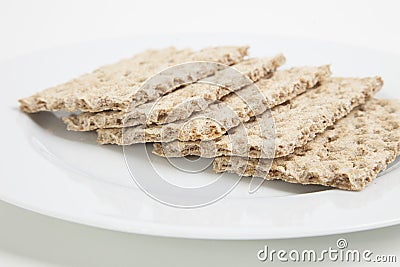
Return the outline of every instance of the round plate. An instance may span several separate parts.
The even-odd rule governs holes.
[[[0,67],[2,92],[0,108],[3,120],[1,133],[2,147],[2,174],[0,180],[0,198],[15,205],[47,215],[71,221],[103,228],[127,232],[176,237],[216,239],[258,239],[287,238],[324,235],[371,229],[400,223],[400,210],[393,205],[400,202],[400,170],[393,167],[378,178],[362,192],[350,192],[315,186],[304,186],[275,181],[265,182],[256,193],[249,194],[249,179],[243,178],[233,190],[219,201],[203,207],[188,209],[176,208],[159,203],[140,190],[133,181],[125,164],[122,148],[117,146],[98,146],[95,133],[68,132],[59,118],[62,114],[42,113],[27,115],[19,111],[17,100],[30,95],[42,89],[65,81],[99,66],[136,53],[148,48],[159,48],[169,46],[199,48],[210,45],[249,44],[251,56],[264,56],[282,52],[288,57],[286,66],[331,64],[335,76],[360,76],[381,75],[386,83],[379,97],[399,98],[400,78],[398,64],[400,57],[362,48],[322,42],[275,36],[219,35],[208,35],[204,34],[173,37],[153,36],[142,36],[127,40],[100,41],[43,51],[2,63]],[[212,181],[216,176],[210,169],[194,175],[176,170],[164,158],[149,156],[154,166],[176,182],[199,184]],[[146,175],[145,163],[149,160],[138,151],[136,169]]]

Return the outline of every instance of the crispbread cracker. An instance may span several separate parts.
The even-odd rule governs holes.
[[[62,110],[74,112],[79,111],[97,112],[105,110],[126,110],[130,104],[135,106],[155,99],[162,95],[171,91],[183,83],[191,83],[213,74],[224,66],[216,64],[201,64],[193,65],[184,71],[179,72],[175,71],[172,75],[160,77],[159,81],[150,87],[140,87],[148,78],[169,67],[189,61],[210,61],[229,65],[240,62],[247,53],[247,47],[210,47],[197,52],[188,49],[180,50],[173,48],[158,50],[148,50],[130,58],[111,65],[104,66],[88,74],[83,75],[66,83],[44,90],[29,97],[20,100],[20,110],[31,113],[41,111],[51,111]],[[179,67],[185,69],[184,65]]]
[[[293,152],[296,147],[301,147],[314,138],[316,134],[323,132],[327,127],[333,125],[335,121],[345,116],[354,108],[364,103],[382,87],[383,81],[378,77],[372,78],[329,78],[321,83],[318,88],[310,90],[286,103],[276,107],[258,117],[254,120],[243,124],[246,133],[239,128],[233,129],[226,135],[211,141],[173,142],[154,145],[154,153],[162,156],[175,157],[190,155],[198,155],[203,157],[228,156],[238,156],[256,158],[272,158],[285,156]],[[275,123],[274,127],[269,127],[265,124],[271,123],[271,115]]]
[[[249,159],[237,157],[217,157],[214,162],[214,172],[232,172],[247,176],[262,177],[269,180],[278,179],[293,183],[310,184],[315,184],[357,191],[361,190],[377,177],[378,173],[386,169],[389,163],[393,161],[399,155],[400,145],[400,102],[396,100],[385,100],[371,99],[365,104],[356,109],[319,135],[311,142],[302,147],[296,149],[294,153],[282,158],[275,159],[272,164],[268,159]]]
[[[115,144],[130,144],[144,142],[169,142],[177,139],[185,141],[201,139],[205,140],[212,139],[222,136],[226,131],[238,125],[242,122],[248,121],[252,116],[260,114],[266,110],[293,98],[316,85],[321,81],[330,75],[329,65],[320,67],[297,67],[289,69],[275,72],[271,79],[262,79],[254,85],[249,86],[229,95],[222,99],[222,102],[210,105],[207,110],[197,113],[190,117],[188,121],[182,121],[171,123],[161,126],[140,126],[121,129],[102,129],[98,130],[98,142],[104,144],[110,143]],[[124,143],[122,140],[123,130],[124,132]],[[246,101],[245,105],[242,101]]]
[[[204,79],[197,83],[193,83],[162,97],[156,101],[152,101],[138,106],[128,112],[120,111],[107,111],[95,113],[84,113],[77,115],[71,115],[63,119],[69,130],[80,131],[88,131],[100,128],[115,128],[133,126],[147,123],[148,124],[154,123],[159,124],[167,123],[187,118],[194,112],[206,109],[209,104],[219,99],[233,91],[235,91],[261,79],[268,76],[286,61],[284,55],[278,55],[271,58],[264,58],[260,59],[256,58],[245,60],[233,66],[233,69],[228,69],[220,70],[214,75]],[[219,86],[222,82],[224,86]]]

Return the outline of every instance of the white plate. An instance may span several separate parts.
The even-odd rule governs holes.
[[[211,205],[194,209],[183,209],[166,206],[150,198],[137,187],[129,175],[120,146],[96,146],[94,133],[83,133],[67,132],[62,122],[49,112],[29,116],[17,110],[17,99],[31,94],[41,89],[67,80],[83,72],[89,71],[102,64],[112,62],[150,47],[164,47],[170,45],[198,48],[208,45],[245,43],[252,46],[251,54],[255,56],[271,55],[277,52],[284,52],[288,60],[287,66],[331,63],[335,75],[363,76],[380,74],[384,77],[386,84],[379,96],[384,97],[400,98],[399,57],[367,49],[313,41],[273,36],[232,35],[188,35],[177,37],[143,36],[127,40],[101,41],[43,51],[3,63],[0,67],[1,78],[2,152],[2,163],[0,183],[0,198],[15,205],[47,215],[84,224],[120,231],[164,236],[215,239],[254,239],[287,238],[323,235],[371,229],[400,223],[400,210],[396,207],[400,200],[400,170],[394,168],[375,181],[365,190],[359,193],[325,189],[317,186],[303,186],[277,182],[267,182],[254,194],[248,194],[248,179],[242,180],[236,188],[221,200]],[[163,158],[154,158],[156,167],[171,177],[178,175],[178,180],[197,184],[214,179],[215,175],[208,169],[203,173],[196,175],[174,171]],[[140,169],[141,163],[145,165],[147,158],[137,154],[138,170],[147,173]]]

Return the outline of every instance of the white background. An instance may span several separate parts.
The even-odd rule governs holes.
[[[143,33],[172,34],[177,33],[216,32],[263,33],[305,37],[367,47],[393,53],[400,54],[400,19],[398,1],[215,1],[131,1],[8,1],[0,0],[0,60],[8,59],[48,48],[96,40],[131,37]],[[230,266],[267,265],[256,261],[256,252],[265,245],[278,249],[323,249],[334,245],[339,236],[346,238],[353,248],[370,249],[382,254],[396,254],[400,260],[400,226],[395,226],[379,230],[335,236],[290,240],[240,241],[215,241],[187,240],[151,237],[120,233],[87,227],[50,218],[20,209],[0,201],[0,266],[141,266],[147,264],[167,266],[187,265],[202,266]]]

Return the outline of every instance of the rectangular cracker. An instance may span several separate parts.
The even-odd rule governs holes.
[[[213,74],[224,66],[216,64],[204,64],[187,67],[181,66],[182,71],[163,76],[151,83],[151,86],[141,86],[148,78],[169,67],[186,62],[195,61],[210,61],[230,65],[240,62],[247,54],[248,47],[211,47],[195,52],[189,49],[179,50],[175,48],[169,48],[158,50],[148,50],[138,54],[129,59],[125,59],[114,64],[104,66],[88,74],[83,75],[66,83],[44,90],[29,97],[19,100],[21,110],[30,113],[41,111],[52,111],[63,110],[72,112],[79,111],[97,112],[105,110],[126,110],[130,104],[135,106],[155,99],[162,95],[171,91],[183,83],[191,83]]]
[[[161,156],[176,157],[188,155],[198,155],[204,157],[227,156],[238,156],[254,158],[273,158],[285,156],[293,152],[296,147],[301,147],[314,138],[317,134],[322,132],[329,126],[333,125],[335,121],[347,115],[354,108],[364,103],[372,96],[381,89],[383,82],[378,76],[371,78],[329,78],[323,81],[320,86],[305,93],[280,106],[275,107],[270,112],[266,112],[252,121],[243,124],[244,130],[239,127],[231,130],[228,135],[209,141],[174,142],[159,144],[154,144],[154,153]],[[272,125],[272,118],[275,124]]]
[[[318,136],[314,140],[303,147],[296,149],[293,154],[271,161],[267,159],[249,159],[238,157],[217,157],[214,162],[214,172],[231,172],[246,176],[262,177],[268,180],[280,179],[292,183],[324,185],[349,190],[360,191],[377,177],[378,173],[386,169],[388,165],[399,155],[400,145],[400,100],[391,100],[371,99],[366,104],[359,107]]]
[[[98,142],[102,144],[112,143],[113,144],[130,144],[144,142],[168,142],[178,139],[183,141],[201,139],[205,140],[212,139],[222,136],[226,131],[250,119],[252,116],[260,114],[266,110],[293,98],[311,88],[330,75],[329,65],[319,67],[297,67],[286,70],[276,71],[270,79],[262,79],[254,84],[230,94],[223,98],[221,103],[211,104],[208,109],[193,115],[187,120],[166,124],[162,126],[158,125],[130,127],[123,129],[102,129],[98,130]],[[122,133],[124,130],[124,136],[125,142],[122,142]],[[246,100],[246,104],[242,103]]]
[[[284,64],[286,58],[282,55],[278,55],[271,58],[254,58],[245,60],[233,66],[233,70],[229,68],[219,71],[214,75],[204,79],[196,83],[188,85],[178,90],[173,91],[157,100],[140,105],[126,112],[122,111],[107,111],[95,113],[83,113],[66,117],[62,119],[67,125],[68,130],[81,131],[89,131],[101,128],[115,128],[133,126],[147,123],[150,124],[154,123],[159,124],[168,123],[187,118],[194,112],[206,109],[208,105],[217,100],[230,93],[230,90],[235,91],[272,74],[278,67]]]

